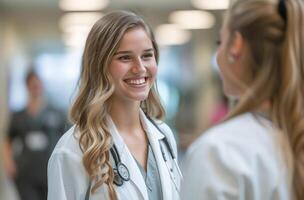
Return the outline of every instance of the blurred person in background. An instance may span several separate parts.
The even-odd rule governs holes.
[[[176,160],[177,149],[173,134],[168,126],[159,120],[165,115],[157,92],[155,82],[157,72],[158,48],[151,30],[140,17],[132,13],[124,11],[116,11],[106,15],[96,22],[88,36],[83,55],[82,66],[78,96],[72,106],[70,116],[75,124],[59,141],[49,161],[48,172],[48,200],[82,200],[86,199],[135,200],[175,200],[179,198],[179,187],[181,175]]]
[[[28,101],[25,109],[17,112],[12,113],[4,151],[5,153],[5,169],[9,176],[15,181],[21,200],[45,200],[47,197],[47,162],[56,143],[65,129],[66,121],[66,116],[58,110],[48,105],[44,98],[42,82],[34,70],[30,70],[26,76],[26,85],[28,93]]]
[[[211,199],[234,200],[304,200],[304,194],[304,53],[304,6],[302,0],[267,1],[263,0],[242,0],[235,3],[228,12],[221,31],[217,59],[221,72],[225,94],[238,99],[236,106],[231,110],[226,120],[219,125],[206,132],[190,147],[185,160],[184,176],[185,180],[182,185],[181,198],[185,200]]]

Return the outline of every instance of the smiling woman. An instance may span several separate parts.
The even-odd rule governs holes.
[[[126,32],[120,43],[119,47],[109,67],[110,73],[112,77],[115,86],[115,90],[114,95],[110,98],[113,100],[120,100],[124,99],[130,101],[130,103],[135,100],[139,102],[145,100],[148,96],[150,89],[153,85],[155,78],[157,70],[157,64],[155,59],[153,47],[152,42],[146,32],[143,28],[135,28]]]
[[[118,199],[173,200],[178,199],[180,175],[176,160],[176,144],[172,133],[169,127],[159,120],[164,116],[164,110],[158,97],[155,85],[158,57],[158,49],[153,34],[150,29],[140,17],[132,13],[123,11],[117,11],[106,15],[96,22],[88,36],[83,56],[79,89],[79,93],[72,107],[70,115],[75,125],[61,139],[57,145],[49,161],[48,172],[48,200],[85,199],[107,199],[114,200]]]

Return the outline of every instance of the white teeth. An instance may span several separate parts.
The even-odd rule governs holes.
[[[127,80],[128,85],[129,84],[138,85],[145,83],[145,78],[142,78],[138,79],[131,79]]]

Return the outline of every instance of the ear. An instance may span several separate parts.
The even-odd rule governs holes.
[[[236,60],[239,58],[244,48],[244,39],[240,32],[234,32],[232,38],[231,44],[229,50],[230,55]]]

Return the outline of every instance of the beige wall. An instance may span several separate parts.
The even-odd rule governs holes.
[[[6,101],[7,103],[6,94],[6,77],[5,60],[4,55],[3,48],[0,48],[0,151],[3,147],[3,137],[5,132],[6,124],[7,113],[6,110]],[[4,180],[4,175],[2,159],[2,151],[1,151],[0,168],[0,191],[1,197],[0,195],[1,200],[7,199]],[[3,47],[4,43],[3,39],[4,37],[4,33],[3,28],[1,28],[0,31],[0,46],[2,46]],[[4,24],[2,20],[1,21],[2,17],[0,17],[0,27],[5,27],[4,26]]]
[[[7,131],[8,115],[9,114],[8,109],[8,99],[7,95],[8,83],[8,71],[9,55],[11,55],[17,47],[17,46],[13,44],[18,44],[15,42],[14,35],[12,31],[9,27],[5,15],[0,15],[0,46],[5,48],[0,48],[0,152],[0,195],[0,200],[17,200],[18,198],[16,194],[15,189],[13,186],[11,181],[5,178],[5,173],[3,167],[3,142]]]

